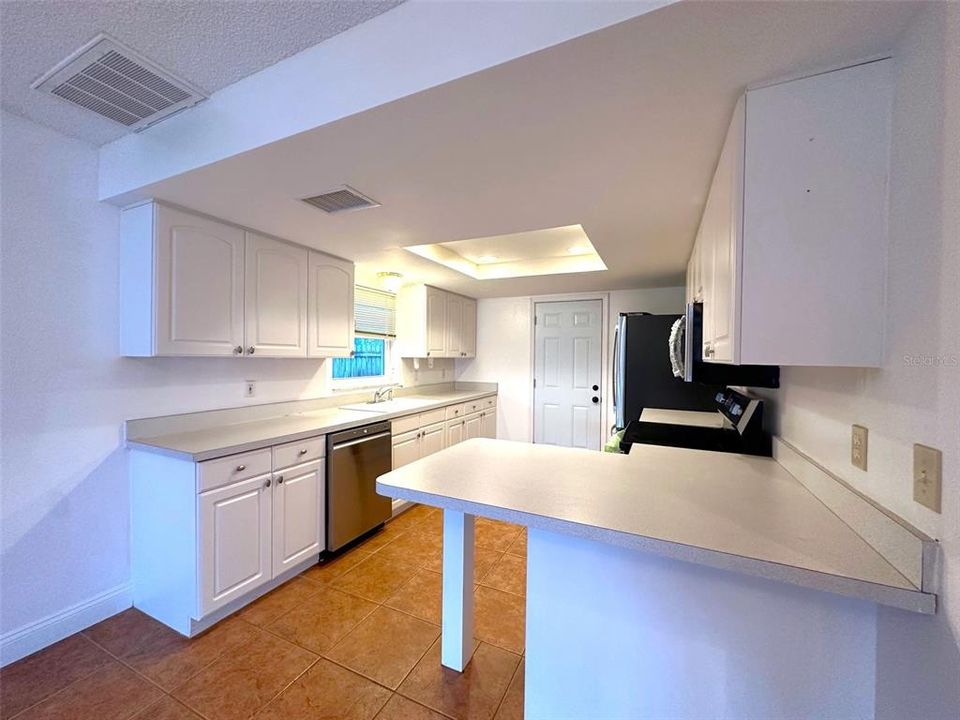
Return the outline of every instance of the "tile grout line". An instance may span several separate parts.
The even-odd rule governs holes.
[[[492,720],[496,720],[496,717],[502,707],[505,700],[510,691],[511,687],[524,663],[525,658],[522,654],[518,663],[506,686],[506,688],[498,703],[496,708],[493,713]]]

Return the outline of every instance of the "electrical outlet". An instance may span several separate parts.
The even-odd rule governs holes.
[[[256,394],[256,382],[252,380],[246,380],[245,383],[245,387],[244,396],[248,398],[254,397]]]
[[[856,467],[864,471],[867,471],[868,435],[868,428],[858,425],[853,425],[851,437],[851,463]]]
[[[914,481],[913,499],[933,511],[939,513],[941,512],[941,492],[942,454],[940,450],[919,444],[914,444],[913,471]]]

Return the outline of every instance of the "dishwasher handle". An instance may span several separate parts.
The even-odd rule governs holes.
[[[392,436],[390,430],[373,435],[362,436],[355,439],[340,443],[333,444],[331,449],[336,450],[373,440],[383,438],[388,438]]]

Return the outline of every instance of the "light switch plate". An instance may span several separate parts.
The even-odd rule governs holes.
[[[863,471],[867,471],[868,433],[868,428],[858,425],[853,425],[851,437],[851,463]]]
[[[246,380],[245,383],[244,396],[248,398],[254,397],[256,394],[256,381],[252,380]]]
[[[914,484],[913,499],[936,513],[941,513],[941,492],[942,454],[940,450],[919,444],[914,444],[913,474],[914,478]]]

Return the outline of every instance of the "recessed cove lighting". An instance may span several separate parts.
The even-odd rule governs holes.
[[[404,246],[405,250],[474,279],[481,280],[605,271],[607,268],[580,224],[574,225],[523,231],[499,236],[489,236],[424,245]]]

